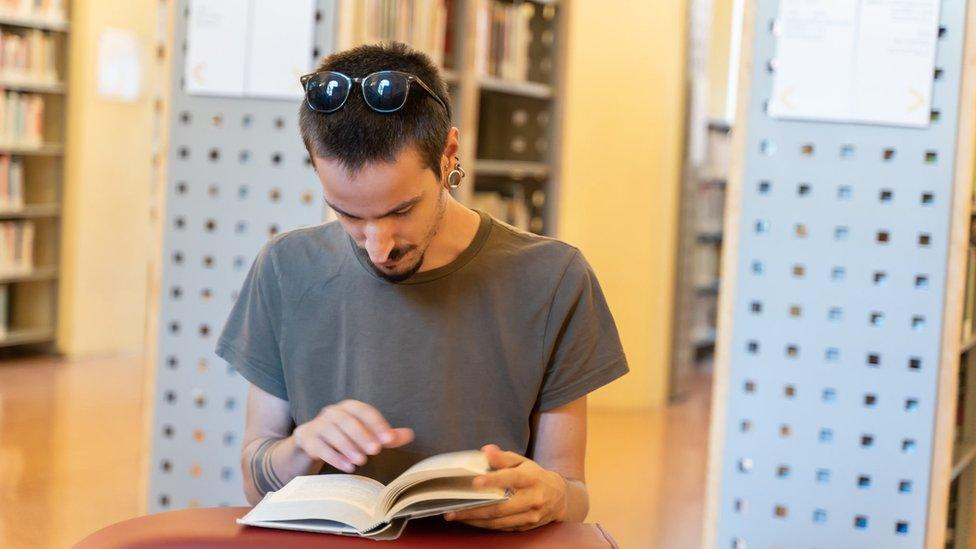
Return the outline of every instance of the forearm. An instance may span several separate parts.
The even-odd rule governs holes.
[[[563,522],[583,522],[588,514],[589,507],[588,490],[586,484],[581,481],[563,477],[566,483],[566,505],[564,514],[559,520]]]
[[[294,435],[285,438],[263,437],[250,442],[242,453],[242,473],[245,496],[252,505],[257,503],[267,492],[279,489],[289,481],[297,476],[316,473],[321,467],[322,462],[310,457],[296,445]]]

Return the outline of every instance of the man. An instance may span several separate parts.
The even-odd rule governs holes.
[[[576,249],[558,241],[523,232],[463,206],[448,193],[465,175],[458,161],[459,131],[450,125],[449,96],[437,69],[426,56],[397,43],[360,47],[326,57],[314,74],[302,78],[307,93],[299,114],[300,131],[327,200],[339,221],[280,234],[263,247],[251,268],[218,343],[216,351],[250,381],[242,459],[246,497],[253,504],[297,475],[351,471],[386,483],[423,457],[450,451],[481,447],[493,470],[475,479],[475,485],[512,488],[510,500],[444,517],[487,528],[524,530],[554,521],[583,521],[589,509],[584,470],[586,394],[629,371],[613,321],[593,272]]]

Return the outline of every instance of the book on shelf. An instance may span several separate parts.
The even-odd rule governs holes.
[[[13,157],[7,154],[0,154],[0,210],[18,210],[24,208],[24,177],[23,160],[19,157]]]
[[[473,193],[470,202],[471,207],[485,212],[497,219],[522,230],[541,233],[543,229],[543,219],[532,210],[527,202],[521,185],[513,184],[509,195],[493,191],[477,191]],[[539,195],[544,202],[544,193],[539,190],[533,192],[533,201],[539,200]]]
[[[65,5],[67,0],[0,0],[0,16],[26,18],[33,18],[57,21],[63,21],[66,17]]]
[[[40,146],[43,142],[43,128],[44,102],[41,95],[0,90],[0,141],[1,145],[22,146]]]
[[[388,41],[397,41],[409,44],[414,48],[425,52],[437,66],[443,67],[449,53],[453,55],[453,45],[448,37],[448,29],[455,13],[454,0],[363,0],[360,5],[355,34],[358,43],[372,43]]]
[[[973,336],[973,322],[974,310],[976,310],[976,248],[970,246],[967,253],[966,282],[964,297],[964,305],[962,329],[962,336],[964,342]]]
[[[29,30],[0,28],[0,77],[9,82],[18,83],[52,83],[58,80],[55,61],[56,47],[53,36],[36,29]]]
[[[34,259],[33,253],[35,230],[34,222],[29,220],[0,222],[0,273],[8,274],[30,272],[33,268]]]
[[[479,3],[476,16],[477,38],[475,46],[475,67],[478,74],[511,80],[525,81],[529,79],[530,65],[529,48],[532,38],[530,23],[538,6],[530,2],[518,3],[506,3],[495,1],[487,1]]]
[[[473,478],[489,471],[486,455],[476,449],[430,456],[413,465],[387,485],[367,477],[351,474],[326,474],[297,476],[278,491],[267,493],[262,500],[237,522],[245,525],[336,534],[381,539],[397,539],[410,519],[442,514],[446,512],[492,504],[508,499],[508,494],[500,488],[473,488]]]

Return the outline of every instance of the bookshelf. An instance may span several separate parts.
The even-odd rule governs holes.
[[[555,205],[558,197],[559,127],[562,97],[557,92],[562,76],[562,38],[566,18],[559,15],[565,6],[557,1],[463,0],[368,1],[340,0],[337,5],[337,50],[380,41],[399,40],[427,53],[439,64],[452,97],[454,124],[460,129],[461,152],[459,156],[468,176],[456,195],[464,204],[483,210],[522,229],[546,235],[556,234]],[[414,21],[413,27],[403,21]]]
[[[0,11],[0,350],[52,351],[54,343],[58,294],[65,124],[66,72],[69,23],[66,2],[57,0],[42,2],[6,1]]]

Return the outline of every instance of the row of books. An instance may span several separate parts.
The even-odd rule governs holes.
[[[471,207],[485,212],[502,221],[523,230],[541,234],[544,229],[543,218],[528,204],[521,185],[513,185],[511,194],[506,194],[490,191],[478,191],[474,192],[470,202]],[[533,197],[537,202],[539,197]]]
[[[41,95],[6,91],[0,94],[0,144],[15,144],[38,145],[43,142],[43,130],[44,102]]]
[[[501,78],[521,81],[528,80],[530,68],[530,44],[533,39],[530,23],[538,6],[530,2],[520,3],[505,3],[494,0],[480,3],[477,16],[476,70],[480,73]]]
[[[13,157],[3,153],[0,157],[0,210],[13,210],[23,208],[24,204],[24,167],[22,157]]]
[[[720,233],[723,228],[726,193],[726,186],[724,180],[700,180],[696,187],[695,205],[696,217],[696,225],[698,233]]]
[[[0,15],[7,16],[37,18],[58,21],[63,21],[66,17],[66,0],[0,0]]]
[[[33,252],[34,246],[35,226],[33,221],[25,220],[0,222],[0,273],[21,273],[33,270],[34,264],[34,256]]]
[[[374,43],[384,41],[397,41],[407,43],[413,47],[428,54],[437,66],[446,66],[445,61],[451,58],[453,53],[453,24],[448,24],[455,19],[456,2],[452,0],[362,0],[361,17],[357,22],[357,38],[362,43]]]
[[[965,291],[962,332],[964,340],[972,336],[974,332],[974,314],[976,314],[976,247],[970,246],[967,258],[967,271]]]
[[[0,29],[0,75],[4,80],[19,82],[55,82],[58,78],[55,59],[57,46],[52,35],[36,30],[30,30],[26,32],[16,32],[5,29]]]

